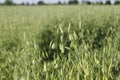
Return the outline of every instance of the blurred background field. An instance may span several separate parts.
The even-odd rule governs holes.
[[[94,5],[50,5],[45,6],[0,6],[0,80],[120,80],[120,23],[120,10],[119,5],[102,5],[104,6],[98,5],[94,6]]]

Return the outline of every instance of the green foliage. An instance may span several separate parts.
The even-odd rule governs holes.
[[[37,5],[38,4],[39,5],[43,5],[46,4],[42,1],[38,1]]]
[[[110,0],[106,0],[105,4],[108,5],[112,4],[111,3],[111,1]]]
[[[105,4],[101,1],[100,1],[95,4],[101,5]]]
[[[89,5],[92,3],[89,1],[85,2]]]
[[[120,1],[118,0],[116,0],[114,4],[117,5],[119,5],[120,3]]]
[[[12,0],[5,0],[4,4],[7,5],[13,5],[14,4]]]
[[[25,5],[24,1],[23,3],[22,1],[21,5]]]
[[[77,0],[71,0],[67,3],[70,4],[78,4],[80,2]]]
[[[62,4],[61,1],[58,1],[57,5],[58,3],[58,5]]]
[[[88,5],[92,4],[92,2],[88,0],[87,1],[85,0],[86,1],[83,0],[82,3],[84,4],[88,4]]]
[[[105,6],[107,5],[99,6],[100,5],[95,6],[89,5],[90,6],[84,5],[79,6],[74,5],[64,6],[66,5],[59,6],[53,5],[55,6],[17,6],[13,7],[3,6],[0,9],[0,66],[0,80],[43,80],[41,79],[50,80],[106,80],[120,80],[120,25],[119,6]]]

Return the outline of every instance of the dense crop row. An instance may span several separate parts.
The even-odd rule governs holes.
[[[85,5],[77,6],[69,6],[14,6],[9,7],[7,6],[0,6],[0,80],[57,80],[119,80],[120,78],[120,21],[120,11],[119,6],[83,6]]]

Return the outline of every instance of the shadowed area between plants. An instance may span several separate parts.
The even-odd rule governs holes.
[[[109,40],[113,39],[111,42],[112,46],[113,44],[114,38],[116,37],[116,28],[110,27],[109,28],[103,27],[99,27],[88,29],[84,27],[82,27],[82,23],[80,21],[77,26],[76,25],[72,25],[72,23],[68,23],[67,27],[61,25],[57,25],[54,27],[48,27],[46,28],[36,36],[36,41],[38,45],[39,49],[42,54],[43,58],[43,61],[49,61],[53,60],[58,57],[60,57],[62,59],[64,57],[68,58],[68,54],[75,53],[76,53],[76,51],[80,49],[80,46],[84,44],[88,45],[87,50],[90,51],[92,50],[93,51],[97,49],[97,50],[101,50],[105,47],[103,46],[109,46]],[[76,26],[77,27],[72,28],[72,26]]]

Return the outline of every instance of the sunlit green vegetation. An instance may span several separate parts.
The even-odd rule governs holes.
[[[62,6],[9,6],[0,6],[0,80],[120,80],[120,6],[111,6],[105,5],[107,6],[79,5],[75,6],[75,5],[70,6],[66,5]]]

